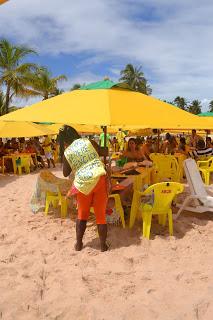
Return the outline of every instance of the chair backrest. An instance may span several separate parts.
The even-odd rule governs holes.
[[[170,179],[173,181],[179,181],[180,179],[180,167],[176,158],[172,155],[167,155],[156,153],[152,153],[151,155],[150,153],[150,158],[153,162],[157,170],[159,179]]]
[[[206,196],[208,195],[206,190],[202,179],[198,169],[197,166],[197,165],[194,159],[186,159],[184,162],[184,168],[187,180],[189,185],[190,191],[192,195],[197,195],[203,197],[201,196]]]
[[[21,165],[20,163],[21,167],[28,166],[30,165],[31,157],[29,156],[22,156],[21,159]]]
[[[155,162],[159,159],[160,156],[161,158],[162,154],[158,153],[151,153],[149,156],[152,161]]]
[[[145,190],[144,194],[149,194],[153,192],[154,196],[154,198],[153,211],[160,212],[166,212],[170,209],[171,205],[172,202],[175,196],[180,193],[184,191],[184,185],[180,183],[176,182],[160,182],[162,183],[158,183],[151,186]]]
[[[207,155],[199,155],[198,158],[199,161],[206,161],[210,160],[211,156]]]
[[[209,157],[207,161],[208,161],[208,165],[209,169],[212,169],[213,167],[213,157]]]
[[[134,178],[133,184],[133,188],[134,192],[135,190],[140,191],[144,191],[142,190],[144,185],[143,186],[144,178],[140,173],[140,175],[136,175]]]

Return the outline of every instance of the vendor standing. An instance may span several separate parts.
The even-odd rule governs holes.
[[[104,147],[106,146],[108,149],[111,143],[112,144],[110,137],[110,134],[109,133],[105,133],[103,128],[103,131],[100,135],[99,141],[99,145],[102,147]],[[106,145],[104,145],[105,141],[104,142],[105,138],[106,136]]]
[[[43,143],[43,147],[44,151],[48,166],[48,168],[50,168],[50,164],[51,162],[54,168],[55,168],[54,158],[53,156],[52,143],[50,137],[49,137],[46,135],[44,136],[45,138]]]
[[[116,135],[117,143],[118,141],[119,151],[124,151],[125,135],[125,134],[120,127],[119,130]]]
[[[100,240],[101,252],[105,251],[109,248],[106,243],[107,234],[106,213],[106,209],[108,198],[107,188],[106,173],[104,166],[98,154],[91,141],[85,138],[81,138],[81,137],[74,128],[68,126],[64,126],[63,130],[60,131],[59,136],[60,146],[62,150],[65,144],[68,146],[64,152],[63,163],[63,173],[65,177],[69,176],[72,170],[74,177],[74,181],[71,193],[77,195],[78,217],[76,221],[76,237],[77,239],[75,247],[75,251],[80,251],[83,247],[83,243],[82,241],[86,228],[87,221],[89,217],[91,207],[93,206]]]

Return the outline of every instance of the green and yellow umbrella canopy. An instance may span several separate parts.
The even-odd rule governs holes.
[[[213,112],[206,112],[198,114],[198,116],[203,117],[213,117]]]
[[[191,114],[176,107],[154,98],[140,93],[118,88],[113,88],[109,89],[85,90],[76,90],[65,93],[13,112],[2,117],[0,119],[10,121],[21,121],[65,123],[93,125],[98,126],[104,125],[109,126],[140,126],[144,128],[172,128],[193,129],[191,128],[209,129],[213,128],[213,123],[203,118]]]

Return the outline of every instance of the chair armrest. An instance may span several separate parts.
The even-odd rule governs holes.
[[[213,197],[213,187],[211,186],[205,186],[206,191],[210,194],[209,195]]]
[[[191,195],[187,198],[195,199],[199,199],[197,200],[201,199],[205,199],[203,200],[207,199],[208,201],[208,197],[212,197],[208,195],[206,196],[192,195]]]
[[[206,164],[206,166],[209,162],[209,160],[201,160],[197,161],[197,163],[198,167],[200,164],[204,164],[202,165]]]

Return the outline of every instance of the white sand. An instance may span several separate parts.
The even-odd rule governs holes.
[[[37,174],[18,177],[0,175],[0,288],[0,319],[13,320],[23,319],[27,320],[40,319],[69,320],[76,319],[89,320],[128,319],[150,320],[154,319],[171,320],[209,320],[213,318],[213,215],[209,214],[197,215],[184,214],[174,224],[175,237],[169,238],[167,230],[153,226],[151,241],[142,240],[139,222],[133,230],[124,230],[120,227],[110,227],[109,232],[109,240],[111,244],[111,251],[104,253],[100,253],[95,226],[90,222],[84,240],[85,248],[80,252],[75,252],[73,248],[75,240],[75,222],[69,219],[62,220],[54,216],[44,217],[42,213],[33,215],[29,208],[29,201],[36,180]]]

